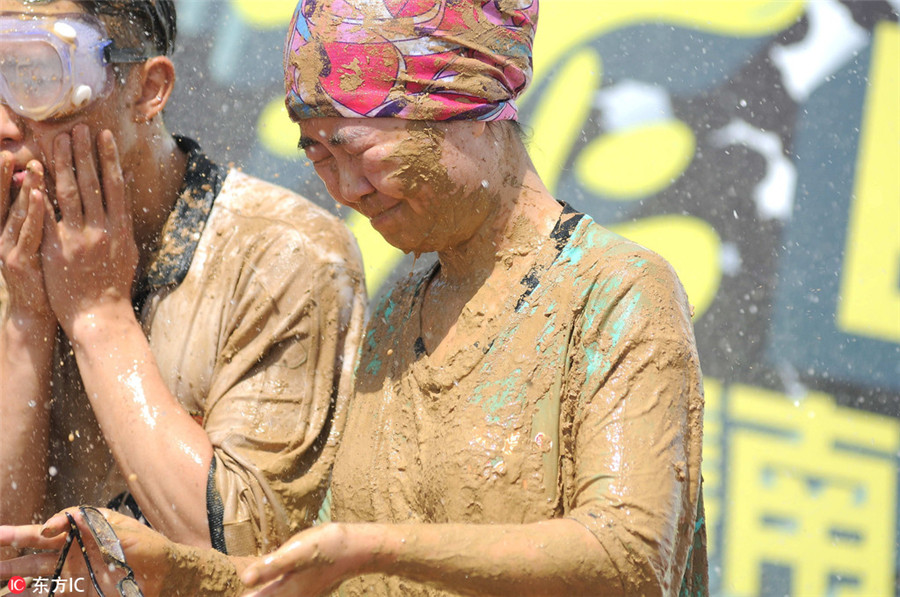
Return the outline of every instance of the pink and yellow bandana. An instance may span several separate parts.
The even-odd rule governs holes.
[[[532,75],[532,47],[538,14],[538,0],[299,0],[288,34],[284,54],[286,104],[292,120],[329,116],[358,117],[393,117],[416,120],[515,120],[518,114],[514,100],[526,87]]]

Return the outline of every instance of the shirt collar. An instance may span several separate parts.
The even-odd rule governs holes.
[[[187,154],[187,164],[183,185],[172,211],[162,229],[159,245],[142,276],[136,283],[133,301],[135,309],[139,312],[150,295],[165,287],[174,287],[182,282],[187,273],[215,199],[221,189],[226,173],[222,168],[208,159],[197,142],[187,137],[174,136],[178,147]]]

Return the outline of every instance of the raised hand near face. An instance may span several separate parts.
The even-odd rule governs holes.
[[[53,310],[64,329],[72,338],[72,327],[80,317],[89,318],[104,314],[129,312],[131,308],[131,291],[139,256],[134,237],[132,214],[115,141],[111,132],[106,129],[97,135],[95,143],[87,126],[79,125],[70,134],[61,134],[53,143],[53,160],[60,220],[51,217],[45,218],[44,241],[41,251],[47,294]]]
[[[44,169],[40,162],[32,159],[21,171],[21,165],[17,166],[13,155],[7,152],[0,152],[0,234],[0,270],[9,290],[10,304],[10,316],[23,325],[36,324],[56,324],[45,290],[40,251],[42,239],[42,226],[45,215],[50,210],[45,188]]]

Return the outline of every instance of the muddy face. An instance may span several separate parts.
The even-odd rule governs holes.
[[[418,253],[447,250],[470,239],[497,203],[498,193],[477,175],[480,150],[470,150],[479,123],[464,122],[442,123],[379,119],[318,118],[301,122],[301,144],[334,198],[364,215],[389,243],[406,252]]]

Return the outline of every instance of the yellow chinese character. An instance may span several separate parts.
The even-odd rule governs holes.
[[[894,556],[897,480],[896,454],[900,443],[900,424],[895,420],[837,406],[828,395],[810,394],[798,401],[760,389],[734,386],[727,397],[728,421],[731,426],[724,544],[724,592],[733,595],[787,594],[796,595],[893,595]]]

